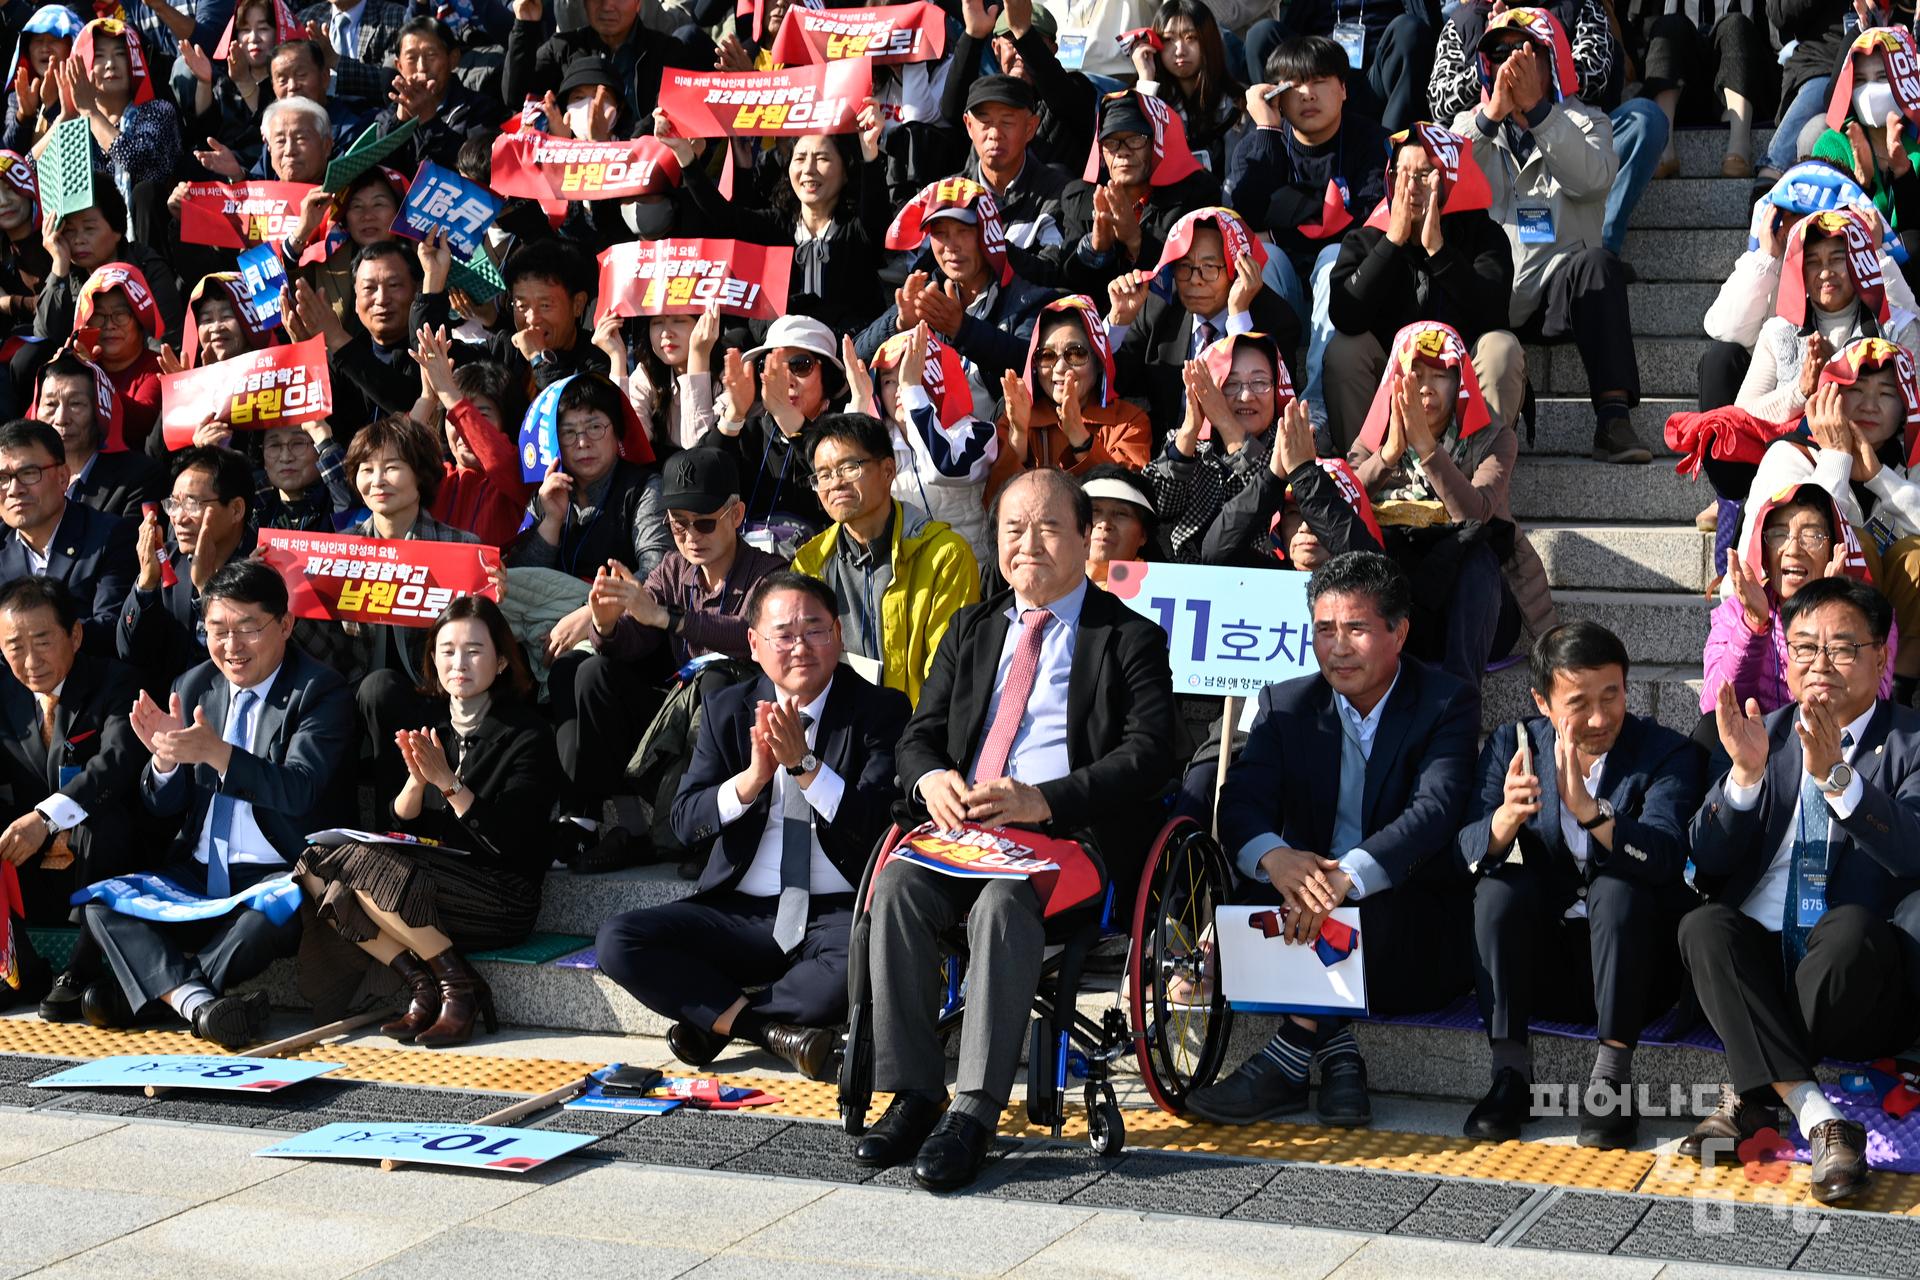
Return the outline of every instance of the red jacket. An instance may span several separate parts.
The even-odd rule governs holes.
[[[525,517],[529,487],[522,481],[517,454],[505,435],[482,416],[470,400],[462,398],[448,413],[448,419],[481,461],[479,470],[464,468],[448,461],[441,486],[429,513],[445,523],[472,532],[484,543],[503,547],[513,541]]]

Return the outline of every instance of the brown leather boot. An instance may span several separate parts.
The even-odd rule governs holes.
[[[422,1032],[433,1026],[441,1011],[442,1003],[440,984],[428,967],[410,952],[402,951],[392,962],[390,966],[410,991],[410,1004],[405,1014],[382,1025],[382,1033],[404,1043],[413,1043]]]
[[[441,1007],[438,1019],[414,1039],[417,1045],[430,1048],[457,1046],[471,1040],[476,1017],[483,1017],[489,1033],[498,1031],[498,1022],[490,989],[483,978],[450,947],[439,955],[426,960],[426,964],[439,984]]]

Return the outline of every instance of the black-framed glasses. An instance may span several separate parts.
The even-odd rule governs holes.
[[[819,359],[812,355],[801,354],[785,357],[786,367],[790,374],[797,377],[806,377],[813,373],[820,363]]]
[[[1828,642],[1824,644],[1803,641],[1788,643],[1787,648],[1789,657],[1796,666],[1809,667],[1823,654],[1831,666],[1840,669],[1851,667],[1857,659],[1860,650],[1880,645],[1883,641],[1851,642]]]
[[[0,491],[4,491],[17,481],[23,488],[32,488],[38,484],[50,468],[34,465],[30,465],[11,471],[0,471]]]
[[[1136,155],[1144,153],[1150,145],[1150,139],[1143,134],[1113,135],[1100,140],[1101,149],[1107,153]]]
[[[1197,280],[1202,283],[1212,284],[1228,269],[1227,264],[1220,262],[1208,262],[1196,263],[1176,262],[1172,268],[1176,282],[1189,282]]]

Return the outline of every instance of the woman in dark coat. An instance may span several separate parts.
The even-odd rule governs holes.
[[[529,704],[531,683],[500,607],[483,596],[454,599],[429,629],[425,646],[432,660],[424,689],[434,709],[431,726],[395,733],[394,745],[407,779],[391,802],[391,828],[422,843],[350,840],[307,848],[295,871],[323,923],[396,972],[412,995],[409,1010],[381,1030],[401,1041],[435,1048],[470,1040],[476,1015],[484,1016],[489,1032],[497,1029],[491,991],[459,952],[518,944],[533,931],[550,852],[541,833],[561,780],[550,728]]]

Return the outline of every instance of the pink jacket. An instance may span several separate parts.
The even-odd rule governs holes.
[[[1756,636],[1746,624],[1743,606],[1737,598],[1724,598],[1714,610],[1704,654],[1704,679],[1700,705],[1703,714],[1714,710],[1720,688],[1731,681],[1742,706],[1749,697],[1757,701],[1764,715],[1791,701],[1785,676],[1787,661],[1784,636],[1777,607],[1771,613],[1768,632]],[[1880,697],[1891,696],[1893,661],[1898,641],[1897,623],[1890,631]]]

